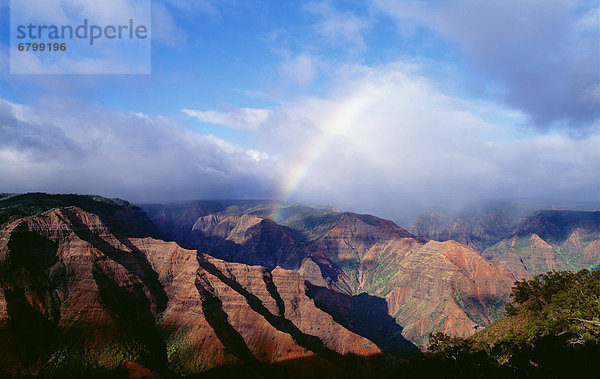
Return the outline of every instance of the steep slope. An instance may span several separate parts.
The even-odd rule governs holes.
[[[503,315],[503,305],[514,282],[514,277],[505,269],[484,259],[477,251],[452,241],[442,242],[431,241],[423,246],[408,253],[399,265],[398,272],[375,293],[386,296],[391,311],[401,325],[406,325],[404,334],[409,340],[425,343],[429,333],[441,331],[450,335],[465,337],[471,335],[480,327],[485,327]]]
[[[236,202],[229,206],[221,202],[216,212],[199,217],[192,223],[185,208],[176,212],[183,216],[175,222],[185,224],[188,231],[182,243],[228,261],[262,265],[271,268],[278,266],[294,270],[310,283],[310,293],[320,307],[349,329],[372,340],[387,351],[411,350],[405,338],[420,344],[425,342],[429,333],[442,330],[454,335],[467,336],[475,332],[474,326],[486,326],[502,314],[502,304],[512,285],[512,275],[496,265],[491,265],[476,252],[462,245],[429,243],[424,246],[422,241],[392,222],[368,215],[362,215],[334,210],[294,205],[278,209],[277,215],[287,227],[260,216],[269,216],[268,207],[251,202],[246,205]],[[375,316],[362,311],[361,307],[377,309],[378,323],[367,322]],[[169,207],[158,212],[154,210],[154,219],[162,220]],[[449,249],[461,257],[453,260],[449,258]],[[439,280],[421,280],[426,277],[439,278]],[[195,202],[190,211],[198,209]]]
[[[95,195],[56,194],[34,193],[8,195],[0,200],[0,228],[5,226],[9,223],[24,217],[37,216],[42,215],[46,212],[55,208],[76,207],[96,215],[116,234],[125,234],[129,236],[142,235],[151,235],[159,238],[161,234],[154,224],[140,208],[120,199],[109,199]]]
[[[124,372],[135,367],[166,375],[173,373],[196,373],[227,364],[244,364],[251,370],[261,370],[265,364],[311,357],[311,365],[341,370],[353,367],[361,361],[345,359],[347,355],[364,357],[381,353],[374,343],[350,331],[317,307],[306,294],[308,290],[299,274],[279,268],[272,271],[264,267],[227,262],[154,238],[151,230],[144,233],[139,230],[132,236],[114,234],[99,216],[74,207],[51,210],[40,216],[16,220],[2,229],[0,241],[0,326],[3,337],[0,343],[0,367],[4,374],[21,375],[43,373],[55,375],[78,375],[92,371]]]
[[[167,305],[167,298],[157,279],[157,275],[149,266],[144,257],[128,248],[125,241],[110,233],[99,217],[76,208],[53,210],[45,216],[17,220],[2,230],[0,240],[0,291],[5,302],[0,318],[4,336],[2,350],[2,363],[14,369],[31,369],[32,374],[47,361],[45,369],[51,373],[62,371],[66,360],[82,360],[81,350],[93,351],[94,359],[106,359],[105,368],[110,370],[119,368],[113,358],[124,354],[131,359],[145,360],[149,355],[155,359],[148,366],[159,372],[165,371],[164,346],[154,325],[154,316]],[[16,371],[15,374],[29,373]]]
[[[368,294],[385,300],[388,314],[404,327],[401,335],[419,344],[425,343],[430,332],[440,331],[459,336],[469,336],[475,332],[475,327],[488,325],[502,315],[502,307],[514,280],[511,274],[505,269],[484,259],[477,251],[455,242],[439,242],[431,241],[424,245],[403,229],[389,221],[347,213],[342,215],[338,221],[325,235],[309,245],[310,257],[319,267],[330,288],[349,295]],[[329,309],[333,314],[345,312],[336,308],[342,306],[339,301],[328,304],[323,294],[323,298],[315,297],[317,304]]]
[[[209,252],[213,256],[231,261],[262,265],[271,268],[279,266],[294,269],[299,268],[305,255],[304,250],[295,240],[290,232],[269,219],[265,219],[251,215],[231,216],[217,215],[213,214],[196,219],[189,237],[186,242],[203,251]]]
[[[302,204],[265,200],[228,200],[226,201],[198,201],[164,204],[141,204],[140,206],[163,233],[170,236],[181,244],[186,244],[190,240],[193,226],[200,217],[212,215],[240,217],[244,215],[256,216],[262,219],[269,219],[282,226],[300,233],[297,237],[311,239],[315,238],[313,233],[318,230],[320,225],[327,224],[341,212],[333,206],[320,207],[308,206]]]
[[[505,265],[518,277],[528,279],[535,275],[554,270],[567,270],[576,271],[580,269],[596,269],[600,264],[600,212],[565,211],[547,210],[538,212],[519,223],[511,235],[486,250],[484,254],[487,258]]]
[[[367,215],[359,215],[351,213],[342,213],[328,226],[326,233],[312,242],[308,247],[311,259],[320,266],[323,276],[339,290],[349,294],[358,294],[371,284],[362,274],[374,266],[385,263],[380,254],[392,252],[396,255],[400,255],[419,244],[410,233],[390,221]]]
[[[251,201],[199,201],[161,205],[153,204],[141,205],[158,228],[166,235],[185,247],[199,249],[221,259],[249,264],[257,264],[272,268],[279,267],[297,270],[306,256],[305,243],[322,235],[322,228],[326,228],[329,222],[337,217],[338,211],[330,207],[310,207],[295,203],[289,204],[272,201],[257,200]]]
[[[448,213],[441,210],[430,210],[419,215],[412,223],[409,228],[410,232],[418,236],[421,236],[431,240],[442,241],[454,240],[460,243],[467,245],[472,244],[473,237],[471,233],[471,227],[463,218],[459,217],[453,218]]]

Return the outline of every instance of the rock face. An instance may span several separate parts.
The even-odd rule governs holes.
[[[74,375],[94,369],[125,371],[134,369],[164,375],[197,373],[226,364],[244,364],[251,370],[282,361],[311,358],[311,363],[341,370],[356,363],[356,359],[346,360],[347,356],[365,357],[379,355],[381,351],[373,342],[351,331],[315,305],[303,277],[294,271],[228,262],[155,238],[154,231],[140,228],[130,237],[122,230],[115,234],[102,217],[75,207],[55,209],[41,216],[23,218],[10,223],[0,233],[0,367],[4,374],[21,376],[31,374]],[[244,236],[229,232],[232,239]]]
[[[304,207],[288,207],[283,213],[290,228],[279,225],[270,220],[242,212],[218,211],[200,217],[192,223],[188,218],[174,223],[186,224],[191,231],[181,233],[187,237],[177,241],[184,245],[202,249],[211,255],[233,261],[270,267],[277,265],[296,270],[309,284],[310,294],[319,308],[330,314],[345,327],[376,342],[379,347],[394,352],[410,350],[412,346],[406,339],[419,344],[426,343],[429,332],[441,331],[464,337],[473,334],[476,327],[488,325],[502,315],[504,301],[511,289],[514,278],[508,271],[484,259],[477,251],[454,242],[442,243],[430,242],[426,244],[393,222],[372,216],[319,210],[310,212]],[[157,212],[153,219],[162,219],[165,215],[177,212]],[[377,310],[370,313],[364,312],[363,308]]]
[[[486,250],[484,254],[487,258],[504,265],[515,274],[518,278],[529,279],[533,276],[553,270],[569,270],[576,271],[584,268],[594,270],[598,268],[600,263],[600,212],[564,211],[547,210],[538,212],[519,223],[511,235]]]
[[[474,241],[471,232],[471,228],[465,220],[461,217],[454,218],[444,211],[433,210],[420,214],[410,225],[409,230],[415,235],[424,237],[431,240],[442,241],[454,240],[465,245],[472,245]]]
[[[194,224],[187,242],[202,251],[209,251],[213,256],[230,261],[261,265],[271,268],[279,266],[292,269],[298,269],[305,255],[303,249],[294,239],[290,232],[269,219],[264,219],[253,215],[227,216],[211,214],[197,219]]]
[[[451,217],[446,213],[439,211],[433,211],[423,214],[416,219],[410,229],[414,234],[438,241],[455,240],[463,244],[470,246],[483,253],[485,257],[508,268],[515,277],[521,279],[530,279],[535,275],[554,270],[565,270],[596,269],[600,263],[600,212],[568,211],[550,210],[531,212],[531,208],[525,207],[520,209],[511,206],[504,208],[492,207],[483,211],[457,217]]]
[[[344,214],[327,234],[309,245],[311,258],[319,265],[331,288],[349,295],[367,294],[385,300],[388,314],[396,320],[397,324],[403,326],[402,336],[418,344],[426,343],[429,332],[439,331],[458,336],[469,336],[475,332],[475,327],[486,326],[500,317],[503,311],[503,305],[515,279],[506,269],[483,258],[477,251],[453,241],[441,243],[433,241],[423,244],[403,229],[390,222],[372,217],[366,218],[351,214]]]
[[[54,210],[43,217],[26,218],[13,222],[2,230],[0,240],[0,291],[6,302],[5,311],[0,316],[4,334],[8,336],[2,349],[3,363],[28,363],[35,370],[37,361],[44,357],[49,363],[49,370],[61,370],[60,364],[68,358],[75,360],[78,353],[70,350],[75,346],[93,350],[99,357],[118,354],[123,345],[142,344],[148,353],[157,357],[156,369],[161,369],[164,348],[153,323],[154,316],[166,306],[167,298],[154,272],[142,255],[131,250],[126,240],[117,238],[96,215],[85,212],[78,208]],[[117,347],[117,340],[125,341]]]
[[[477,327],[485,327],[503,316],[503,307],[515,278],[503,267],[489,262],[474,250],[453,241],[441,242],[432,241],[419,248],[409,252],[399,264],[398,271],[379,292],[386,295],[391,313],[395,315],[399,323],[407,326],[404,335],[411,340],[424,343],[429,333],[439,331],[452,335],[466,337],[474,333]]]
[[[358,294],[360,288],[367,287],[366,278],[361,274],[382,262],[381,255],[388,251],[401,255],[408,249],[419,244],[412,235],[392,222],[371,216],[348,213],[343,213],[331,224],[328,231],[309,245],[310,257],[320,266],[324,276],[340,290],[349,294]]]

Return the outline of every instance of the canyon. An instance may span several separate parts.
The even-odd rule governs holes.
[[[466,338],[501,318],[515,279],[529,278],[544,270],[592,268],[599,264],[598,212],[541,211],[510,226],[498,221],[504,233],[487,240],[490,246],[482,251],[450,239],[438,241],[423,234],[416,236],[392,222],[373,216],[341,211],[333,207],[318,207],[262,201],[203,201],[135,206],[123,200],[77,195],[26,194],[0,197],[0,342],[0,370],[10,376],[40,375],[71,376],[97,371],[129,376],[179,376],[238,370],[259,375],[266,370],[281,375],[311,371],[320,375],[344,375],[400,366],[426,346],[430,333],[440,332]],[[421,218],[419,230],[434,230]]]

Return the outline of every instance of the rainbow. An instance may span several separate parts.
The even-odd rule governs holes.
[[[287,203],[294,200],[305,179],[306,179],[321,156],[326,151],[329,144],[344,133],[361,112],[363,112],[372,102],[373,97],[363,95],[352,97],[338,104],[330,110],[328,115],[318,126],[318,132],[306,142],[297,159],[292,164],[287,175],[282,182],[278,197],[279,201],[276,203],[271,217],[277,222],[280,218],[280,210]]]

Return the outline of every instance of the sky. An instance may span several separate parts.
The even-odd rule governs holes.
[[[600,201],[600,0],[339,0],[307,1],[251,0],[152,0],[151,75],[10,75],[10,1],[0,0],[0,192],[26,192],[93,193],[140,203],[198,199],[276,199],[325,205],[397,219],[408,213],[432,207],[461,207],[477,201],[510,200],[561,202]],[[61,0],[108,19],[120,12],[119,1]],[[44,13],[61,15],[55,0],[49,1]]]

